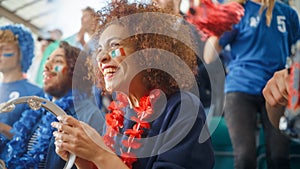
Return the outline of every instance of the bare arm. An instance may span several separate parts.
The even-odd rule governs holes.
[[[288,102],[288,89],[289,77],[288,73],[286,69],[285,69],[275,73],[272,78],[268,81],[264,89],[263,90],[263,94],[265,98],[266,102],[266,107],[269,119],[273,125],[277,128],[279,127],[279,120],[282,115],[283,115],[285,108]]]
[[[84,37],[85,32],[84,28],[81,27],[80,31],[77,33],[77,41],[83,46],[85,46],[86,43]]]
[[[221,52],[222,48],[223,47],[219,45],[219,38],[215,36],[212,36],[208,38],[205,44],[204,49],[204,59],[205,63],[209,64],[210,63],[211,63],[219,57],[219,53]]]

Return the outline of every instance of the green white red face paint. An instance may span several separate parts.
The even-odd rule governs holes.
[[[63,66],[59,65],[55,66],[54,66],[52,70],[52,72],[60,73],[64,73],[66,70],[67,69]]]
[[[126,56],[125,53],[124,48],[120,48],[113,50],[110,52],[110,56],[113,58],[115,58],[121,56]]]

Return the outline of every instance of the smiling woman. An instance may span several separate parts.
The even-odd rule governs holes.
[[[102,89],[109,93],[117,92],[116,100],[109,107],[111,112],[106,115],[106,131],[99,135],[89,126],[69,116],[58,117],[59,121],[51,124],[59,130],[54,132],[56,151],[63,159],[67,159],[67,151],[77,155],[76,164],[78,168],[125,168],[144,169],[167,168],[198,168],[209,169],[213,168],[214,159],[210,139],[205,139],[203,143],[198,142],[201,130],[206,130],[204,110],[199,98],[189,91],[196,84],[193,71],[196,65],[196,55],[194,51],[194,44],[191,38],[190,28],[180,16],[173,15],[169,9],[161,9],[151,4],[131,3],[125,0],[121,0],[112,3],[98,12],[101,25],[96,35],[97,47],[94,64],[96,72],[91,72],[102,84]]]

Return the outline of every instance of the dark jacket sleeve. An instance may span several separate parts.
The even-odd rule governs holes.
[[[212,169],[214,164],[214,156],[210,138],[205,122],[205,114],[202,106],[198,98],[194,95],[183,93],[181,97],[173,97],[168,102],[164,112],[153,124],[153,132],[149,135],[157,134],[155,130],[159,130],[155,145],[152,152],[158,155],[150,157],[148,160],[147,166],[142,168],[153,169],[184,169],[182,168],[191,169]]]

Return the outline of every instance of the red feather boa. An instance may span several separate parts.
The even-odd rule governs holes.
[[[131,149],[139,149],[142,145],[138,140],[142,137],[143,129],[150,129],[150,124],[145,120],[150,117],[153,113],[152,105],[160,95],[160,90],[153,90],[150,95],[142,97],[139,102],[139,107],[135,107],[136,116],[132,116],[130,120],[136,122],[132,129],[126,129],[124,134],[128,136],[128,139],[122,141],[122,143],[127,149],[124,153],[122,149],[121,160],[130,168],[132,168],[133,163],[137,161],[137,158],[135,154],[131,152]],[[118,101],[113,101],[108,108],[110,111],[110,113],[106,115],[106,121],[107,129],[106,133],[103,138],[105,143],[108,147],[114,151],[114,147],[115,143],[114,137],[119,133],[120,129],[124,127],[123,125],[124,117],[125,112],[123,110],[128,104],[128,100],[126,95],[118,92],[116,100]]]

